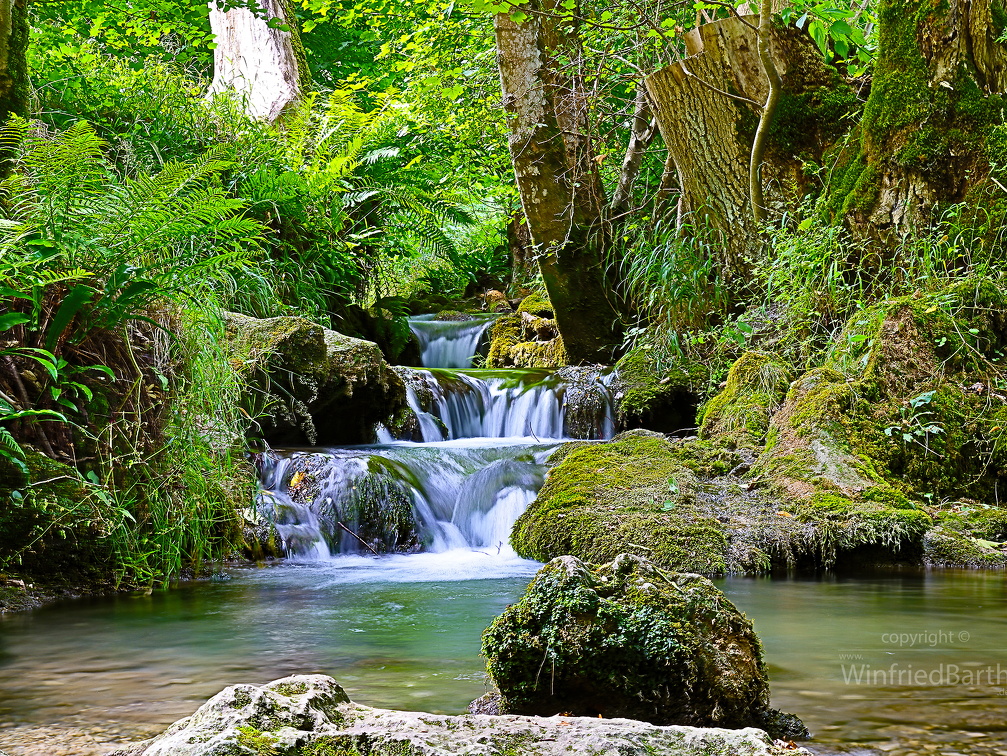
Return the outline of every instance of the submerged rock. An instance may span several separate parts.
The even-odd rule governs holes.
[[[374,424],[405,407],[405,390],[401,380],[385,361],[379,348],[374,343],[345,336],[298,317],[254,318],[229,312],[225,321],[233,363],[247,376],[250,388],[245,397],[246,408],[257,420],[262,436],[272,445],[301,445],[362,443],[372,441]]]
[[[575,753],[581,756],[763,756],[808,755],[807,751],[774,745],[766,734],[756,729],[728,730],[674,726],[662,727],[635,721],[569,717],[540,718],[536,717],[471,715],[453,716],[376,709],[352,703],[333,679],[319,674],[288,677],[263,686],[235,685],[214,696],[191,716],[174,723],[162,735],[115,752],[112,756],[443,756],[550,756]]]
[[[786,716],[769,709],[769,690],[761,645],[750,621],[707,579],[693,574],[663,572],[647,560],[624,553],[608,564],[594,568],[571,556],[554,559],[540,571],[519,602],[507,609],[484,634],[483,647],[492,679],[500,692],[500,712],[545,715],[564,713],[583,716],[626,717],[660,724],[733,727],[762,726]]]

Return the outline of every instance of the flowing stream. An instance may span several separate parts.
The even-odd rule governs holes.
[[[406,371],[415,418],[411,426],[382,432],[381,443],[361,447],[285,451],[263,469],[264,502],[275,509],[292,558],[269,566],[228,568],[220,579],[163,591],[68,601],[30,612],[0,616],[0,749],[11,755],[105,754],[118,744],[155,734],[228,684],[265,682],[292,673],[323,673],[335,677],[355,701],[375,706],[458,714],[487,688],[478,646],[481,632],[522,590],[539,565],[519,558],[507,547],[507,531],[541,484],[545,458],[565,437],[602,438],[612,433],[606,376],[558,371],[480,371],[471,367],[485,322],[442,323],[426,320],[413,323],[424,344],[425,369]],[[817,737],[810,747],[818,754],[1007,756],[1007,651],[1007,585],[1001,572],[907,570],[900,573],[807,579],[724,579],[717,583],[753,621],[765,647],[775,706],[800,715]],[[356,538],[407,551],[375,558]]]
[[[381,551],[459,552],[461,558],[472,549],[504,560],[515,557],[508,543],[510,529],[542,485],[547,457],[566,439],[609,439],[614,432],[613,401],[606,374],[587,370],[471,369],[491,317],[463,321],[436,321],[423,316],[410,320],[421,345],[423,369],[401,368],[413,417],[398,433],[382,426],[377,432],[378,444],[337,449],[290,450],[268,460],[261,471],[264,505],[271,510],[289,557],[303,561],[325,559],[334,554],[360,554],[371,548]]]

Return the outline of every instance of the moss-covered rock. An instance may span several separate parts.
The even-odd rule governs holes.
[[[660,432],[675,432],[696,426],[696,411],[699,397],[705,389],[710,372],[701,364],[682,357],[669,366],[659,366],[646,346],[632,350],[622,357],[616,365],[617,379],[613,385],[618,403],[619,425],[624,428],[643,427]]]
[[[510,357],[513,367],[522,368],[561,368],[568,362],[562,338],[558,336],[546,341],[525,341],[515,344],[510,351]]]
[[[1007,554],[1002,543],[987,541],[973,537],[952,527],[938,526],[927,532],[924,541],[925,558],[928,564],[950,567],[1000,569],[1007,566]]]
[[[550,716],[561,712],[582,716],[624,717],[661,724],[737,727],[762,725],[769,707],[769,691],[761,645],[750,621],[708,580],[697,575],[666,573],[641,557],[623,554],[596,569],[571,556],[557,558],[542,568],[521,599],[496,619],[483,635],[483,652],[488,659],[488,670],[499,691],[501,712]]]
[[[519,517],[512,532],[512,546],[523,556],[544,561],[567,553],[594,563],[608,562],[624,551],[644,555],[665,567],[707,574],[722,574],[725,570],[726,539],[718,522],[694,510],[698,482],[695,473],[674,455],[671,443],[659,434],[637,431],[619,435],[612,443],[586,444],[562,450],[563,460],[551,470],[534,503]]]
[[[552,307],[548,300],[540,294],[532,293],[522,300],[515,314],[502,315],[489,330],[489,348],[486,365],[491,368],[560,368],[568,363],[563,341],[558,332]]]
[[[724,389],[707,403],[703,411],[700,432],[702,438],[715,439],[732,447],[752,447],[761,445],[768,431],[770,418],[782,402],[789,387],[791,376],[789,367],[775,356],[767,353],[746,352],[730,369]]]
[[[521,342],[521,320],[519,315],[504,315],[497,319],[489,329],[489,348],[486,364],[488,368],[500,368],[513,366],[511,355],[511,350]]]
[[[526,313],[539,318],[550,319],[554,319],[555,316],[553,308],[547,297],[541,293],[534,292],[523,298],[517,310],[518,315]]]
[[[232,362],[248,379],[249,389],[245,397],[246,409],[258,419],[259,431],[268,442],[278,445],[359,443],[372,440],[374,424],[405,407],[405,390],[400,378],[383,359],[381,351],[373,343],[345,336],[298,317],[260,319],[229,313],[225,319]]]
[[[1007,394],[999,390],[1002,360],[1007,349],[1007,296],[989,280],[963,281],[942,291],[884,301],[852,317],[822,367],[808,372],[793,384],[780,411],[772,418],[765,451],[751,472],[785,500],[784,509],[805,521],[820,523],[820,535],[843,548],[884,547],[918,561],[922,557],[925,533],[948,506],[940,502],[971,499],[996,505],[1000,480],[1007,471],[1007,438],[1002,434],[1007,418]],[[936,544],[948,544],[946,532],[927,539],[928,560],[938,561]],[[965,526],[949,520],[944,529]]]
[[[320,675],[301,675],[278,680],[263,686],[243,684],[228,687],[203,704],[193,715],[177,722],[155,739],[127,745],[110,756],[351,756],[582,756],[753,756],[809,756],[806,750],[774,744],[765,732],[752,728],[738,730],[651,725],[644,722],[581,717],[455,716],[376,709],[350,702],[333,679]]]

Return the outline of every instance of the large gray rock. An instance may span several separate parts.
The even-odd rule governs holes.
[[[377,344],[339,334],[299,317],[254,318],[228,312],[225,323],[232,363],[246,376],[249,386],[245,399],[246,408],[257,420],[264,440],[274,445],[328,445],[372,442],[373,425],[405,407],[405,390],[401,380],[386,362]]]
[[[586,716],[625,717],[666,725],[740,727],[763,726],[780,735],[803,735],[803,727],[797,719],[769,709],[769,688],[760,642],[750,621],[706,578],[693,574],[664,572],[642,557],[623,553],[610,563],[596,568],[572,556],[556,557],[541,570],[520,600],[496,619],[483,636],[483,651],[489,660],[488,669],[500,693],[500,712],[545,715],[564,713]]]
[[[548,756],[573,753],[584,756],[808,756],[808,751],[775,745],[764,732],[756,729],[730,730],[672,726],[662,727],[634,721],[567,717],[541,717],[470,715],[450,716],[376,709],[352,703],[333,679],[319,674],[284,678],[264,686],[238,685],[224,689],[190,716],[171,725],[162,735],[111,754],[117,756],[346,756],[361,754],[372,756]]]

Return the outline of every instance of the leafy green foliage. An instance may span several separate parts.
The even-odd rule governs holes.
[[[806,29],[822,53],[826,58],[845,65],[850,75],[856,77],[866,73],[875,60],[878,42],[877,35],[878,22],[871,3],[836,4],[831,2],[818,2],[814,0],[795,0],[781,9],[780,16],[785,25],[792,23],[798,28]]]

